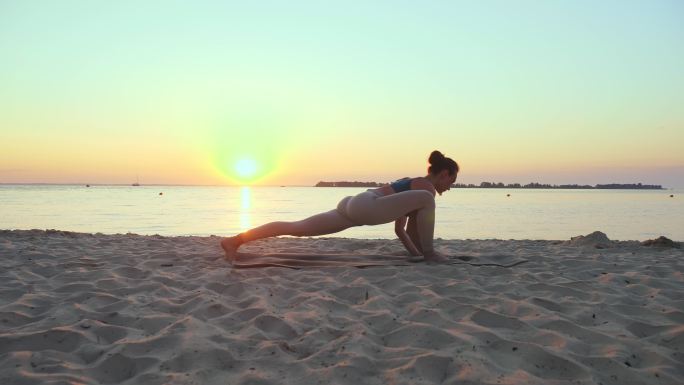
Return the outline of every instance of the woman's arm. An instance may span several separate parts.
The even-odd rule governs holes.
[[[407,221],[407,216],[403,216],[395,221],[395,234],[398,236],[402,243],[412,256],[421,256],[422,254],[417,248],[414,244],[409,236],[405,230],[405,226]]]

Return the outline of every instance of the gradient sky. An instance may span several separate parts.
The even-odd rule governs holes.
[[[320,180],[389,181],[400,177],[424,175],[430,150],[439,149],[460,163],[459,183],[478,183],[482,181],[562,183],[653,183],[684,188],[684,1],[368,1],[16,1],[0,0],[0,183],[132,183],[138,176],[141,183],[311,185]],[[235,169],[237,162],[253,162],[256,175],[242,178]]]

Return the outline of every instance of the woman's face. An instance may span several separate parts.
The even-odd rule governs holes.
[[[450,175],[448,170],[442,170],[438,175],[437,183],[435,184],[435,188],[437,192],[441,195],[445,191],[450,190],[452,184],[454,184],[456,179],[457,174],[452,174]]]

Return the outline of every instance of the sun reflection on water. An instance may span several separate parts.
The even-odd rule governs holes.
[[[251,189],[247,186],[242,186],[241,189],[241,194],[240,217],[240,227],[243,232],[251,227],[251,220],[250,209],[252,204],[251,197]]]

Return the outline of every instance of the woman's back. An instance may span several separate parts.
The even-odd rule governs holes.
[[[390,184],[390,186],[394,192],[395,193],[397,193],[410,190],[411,188],[411,184],[413,180],[413,178],[412,178],[407,177],[400,179]]]

